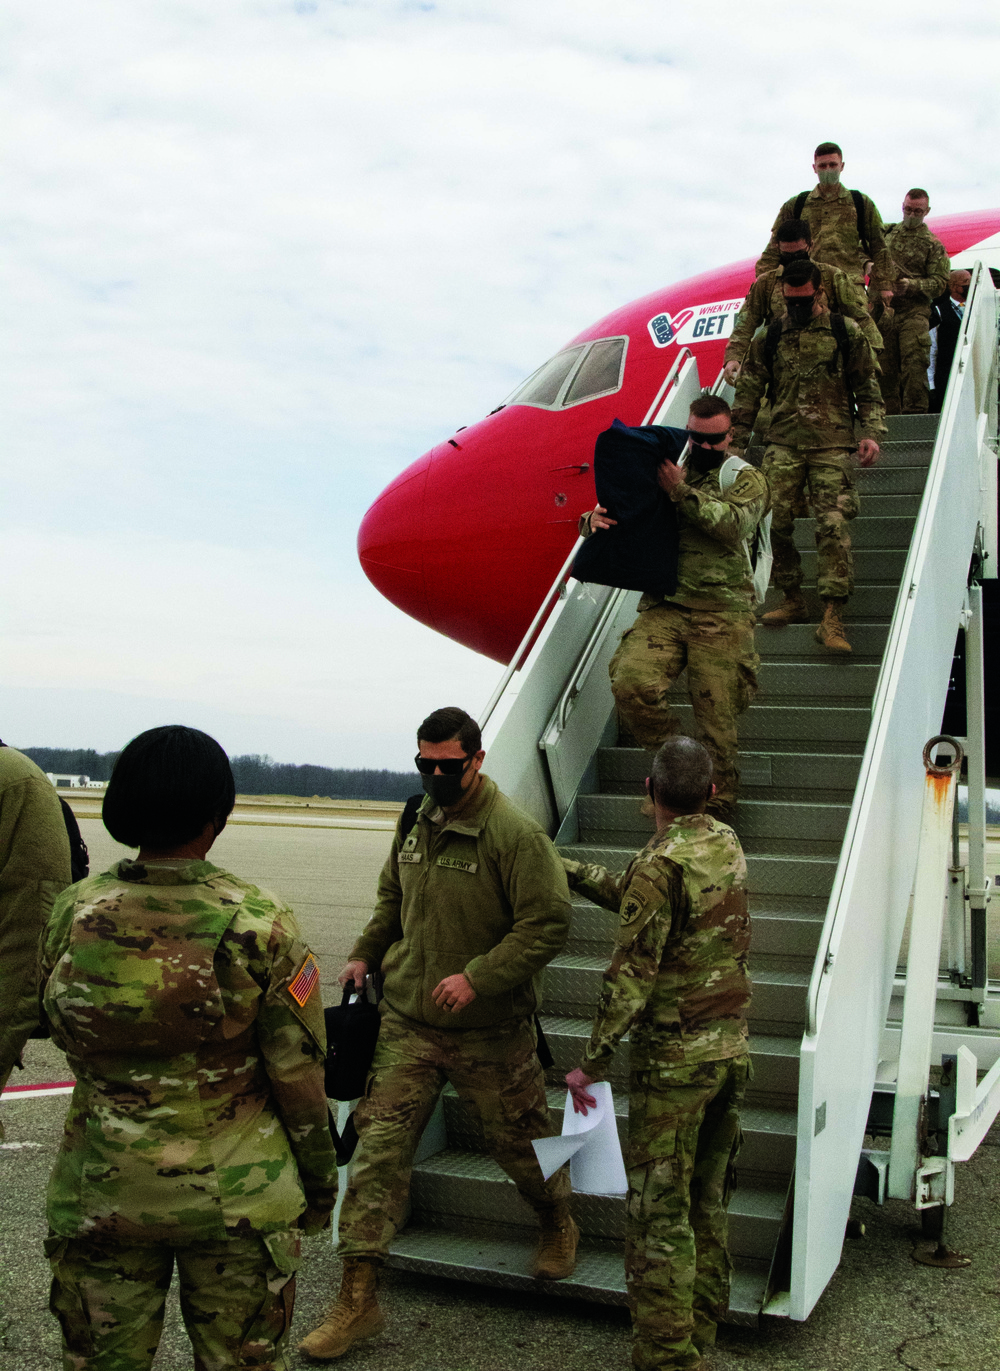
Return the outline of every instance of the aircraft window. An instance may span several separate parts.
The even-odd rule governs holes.
[[[554,404],[567,377],[580,356],[585,345],[578,345],[556,355],[536,371],[510,399],[507,403],[550,405]]]
[[[619,388],[625,343],[625,338],[614,338],[599,341],[594,343],[576,373],[563,400],[563,405],[570,405]]]

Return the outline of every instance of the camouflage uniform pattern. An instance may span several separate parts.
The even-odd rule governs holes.
[[[427,797],[405,839],[398,827],[379,881],[376,909],[350,955],[384,971],[382,1026],[366,1091],[355,1113],[359,1141],[340,1217],[340,1252],[346,1256],[384,1257],[404,1212],[415,1148],[444,1083],[450,1080],[467,1106],[480,1120],[495,1158],[536,1211],[549,1210],[569,1196],[569,1178],[559,1173],[544,1183],[530,1140],[552,1133],[531,1017],[540,1003],[540,971],[565,946],[572,914],[561,860],[541,826],[514,806],[490,778],[480,774],[479,785],[448,817]],[[444,977],[464,973],[477,997],[457,1014],[436,1006],[432,992]]]
[[[546,1100],[544,1074],[537,1057],[535,1032],[530,1020],[520,1019],[486,1029],[440,1031],[405,1019],[382,1002],[382,1027],[365,1093],[354,1113],[360,1141],[338,1222],[340,1256],[383,1260],[405,1214],[414,1154],[445,1082],[451,1082],[465,1106],[482,1127],[491,1153],[535,1212],[541,1213],[570,1198],[570,1182],[564,1170],[544,1181],[530,1140],[553,1134]]]
[[[336,1198],[337,1177],[323,1078],[325,1032],[318,983],[296,1001],[288,987],[310,962],[290,909],[275,898],[207,862],[124,863],[73,886],[57,900],[43,942],[44,1003],[54,1041],[65,1051],[76,1078],[61,1149],[49,1185],[47,1206],[53,1270],[53,1307],[63,1323],[68,1368],[87,1365],[75,1349],[87,1335],[95,1340],[95,1356],[105,1357],[104,1338],[124,1340],[115,1366],[123,1371],[150,1365],[139,1344],[152,1337],[150,1308],[162,1309],[162,1274],[148,1282],[142,1272],[169,1270],[176,1257],[181,1272],[232,1260],[232,1281],[211,1280],[221,1303],[209,1309],[205,1293],[190,1336],[216,1348],[199,1366],[230,1366],[271,1297],[291,1307],[299,1234],[323,1228]],[[277,1315],[267,1314],[258,1337],[266,1342]]]
[[[33,761],[13,748],[0,745],[0,1091],[4,1088],[38,1019],[38,944],[56,897],[72,880],[69,843],[58,796],[47,777]],[[5,1135],[0,1121],[0,1142]]]
[[[121,1371],[135,1371],[152,1366],[162,1329],[165,1301],[176,1257],[182,1316],[193,1345],[195,1371],[220,1371],[237,1366],[252,1366],[261,1371],[291,1371],[282,1349],[291,1323],[301,1243],[300,1229],[281,1234],[231,1239],[221,1243],[198,1243],[185,1247],[105,1245],[90,1239],[50,1239],[46,1246],[54,1274],[51,1308],[62,1326],[64,1343],[63,1371],[86,1371],[98,1365]]]
[[[782,286],[784,267],[780,265],[759,275],[751,287],[734,324],[733,331],[725,349],[724,362],[743,362],[753,336],[757,329],[783,317],[786,312]],[[821,275],[820,289],[824,292],[830,309],[854,320],[858,325],[875,351],[882,349],[882,339],[869,312],[864,292],[842,271],[825,263],[817,262]]]
[[[776,233],[786,220],[797,216],[809,224],[811,237],[811,254],[815,259],[842,270],[856,286],[864,287],[866,263],[869,259],[859,235],[856,209],[850,189],[839,185],[837,193],[823,195],[817,185],[806,197],[800,215],[794,215],[797,196],[791,197],[782,207],[773,223],[770,241],[756,264],[757,277],[780,265],[780,252]],[[869,197],[863,196],[866,224],[874,269],[872,279],[877,289],[889,289],[895,275],[891,255],[885,243],[884,230],[879,212]]]
[[[698,735],[712,757],[718,804],[733,804],[739,785],[738,746],[738,719],[756,696],[759,658],[754,649],[755,620],[753,614],[699,611],[661,602],[641,612],[630,629],[626,630],[609,665],[613,693],[620,716],[640,747],[654,752],[668,737],[682,730],[673,712],[667,695],[675,681],[686,667],[687,683]]]
[[[682,816],[653,837],[622,874],[563,859],[571,887],[605,908],[621,910],[614,957],[607,970],[591,1036],[580,1066],[591,1079],[606,1079],[617,1047],[629,1033],[630,1075],[626,1272],[633,1329],[633,1365],[642,1368],[696,1368],[715,1337],[715,1327],[728,1305],[727,1211],[740,1139],[739,1109],[750,1073],[746,1014],[752,989],[747,967],[750,941],[745,859],[733,830],[704,815]]]
[[[767,482],[758,470],[745,466],[724,494],[719,483],[719,462],[705,471],[691,466],[671,495],[679,515],[679,553],[677,590],[668,601],[657,595],[643,595],[635,624],[626,631],[609,665],[612,688],[621,719],[642,748],[654,750],[678,728],[666,697],[676,678],[687,667],[688,689],[701,740],[712,755],[719,803],[733,802],[738,784],[737,720],[756,694],[759,660],[753,646],[754,623],[752,570],[744,544],[752,538],[770,503]]]
[[[821,314],[802,329],[784,328],[775,355],[770,427],[763,465],[772,493],[772,583],[788,591],[802,583],[801,560],[793,542],[794,518],[806,514],[806,495],[815,514],[818,557],[818,590],[821,596],[835,598],[849,596],[854,585],[849,521],[857,515],[861,506],[851,472],[856,439],[844,369],[828,314]],[[849,342],[846,371],[854,392],[858,411],[857,437],[881,439],[885,431],[876,367],[871,348],[852,320],[844,320]],[[770,378],[764,355],[764,339],[755,338],[737,385],[734,419],[737,446],[747,443]]]
[[[905,276],[911,283],[905,294],[894,295],[890,307],[881,314],[880,324],[885,340],[881,386],[887,413],[927,412],[929,401],[927,376],[930,354],[929,322],[932,302],[947,290],[950,261],[943,245],[923,224],[911,230],[895,223],[886,227],[886,240],[896,266],[896,280]]]

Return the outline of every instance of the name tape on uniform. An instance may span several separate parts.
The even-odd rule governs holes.
[[[478,868],[478,863],[466,861],[458,858],[442,856],[437,859],[437,866],[464,871],[470,873],[475,873]]]
[[[400,851],[397,855],[397,859],[399,863],[419,863],[422,859],[423,853],[408,851]]]
[[[319,981],[319,968],[314,957],[310,952],[298,972],[288,987],[289,992],[299,1005],[303,1007]]]

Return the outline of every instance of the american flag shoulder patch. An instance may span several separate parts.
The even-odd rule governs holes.
[[[298,972],[288,986],[288,990],[291,995],[300,1006],[304,1006],[310,995],[318,984],[320,975],[318,965],[313,954],[309,953]]]

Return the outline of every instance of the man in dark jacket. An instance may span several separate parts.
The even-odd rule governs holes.
[[[964,313],[965,304],[971,283],[971,273],[966,270],[955,270],[949,274],[949,287],[935,302],[938,322],[932,333],[930,368],[932,385],[929,408],[930,412],[940,412],[942,406]]]

